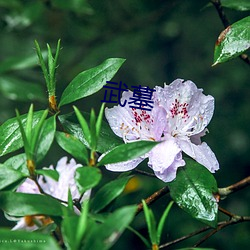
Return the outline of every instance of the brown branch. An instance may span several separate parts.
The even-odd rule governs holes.
[[[149,205],[151,204],[161,197],[168,193],[169,193],[169,189],[166,185],[166,187],[164,187],[157,191],[147,198],[145,200],[146,204]],[[143,209],[143,205],[141,202],[139,205],[138,203],[137,210],[136,214],[140,213]]]
[[[229,26],[230,26],[230,23],[226,15],[225,14],[225,13],[221,4],[221,1],[219,0],[211,0],[211,2],[215,7],[222,22],[225,29]],[[250,60],[247,54],[241,54],[239,57],[245,62],[249,65],[250,65]]]
[[[227,210],[221,207],[218,207],[218,210],[231,218],[234,218],[232,217],[236,216]]]
[[[134,169],[134,172],[136,172],[142,175],[143,175],[156,178],[155,174],[143,171],[138,169]]]
[[[221,222],[219,226],[215,229],[210,232],[206,235],[193,246],[194,247],[196,247],[200,245],[210,237],[219,231],[226,227],[230,225],[237,224],[243,222],[245,222],[250,221],[250,217],[248,216],[239,216],[235,215],[230,221],[227,221]]]
[[[250,217],[245,216],[245,217],[234,215],[232,219],[229,221],[223,221],[219,223],[218,222],[218,227],[210,232],[205,236],[198,242],[195,245],[195,247],[202,243],[211,236],[222,229],[230,225],[234,224],[238,224],[238,223],[250,221]],[[203,228],[202,228],[187,235],[181,237],[172,241],[166,243],[159,246],[159,249],[162,248],[168,247],[172,245],[176,244],[194,236],[200,234],[209,230],[213,229],[212,227],[208,226]]]
[[[223,198],[224,198],[230,194],[234,192],[238,191],[250,185],[250,176],[247,177],[236,183],[224,188],[219,188],[218,191],[219,195]]]
[[[194,236],[204,232],[212,228],[209,226],[202,228],[187,235],[181,237],[172,241],[166,243],[159,246],[159,248],[163,248],[168,247],[170,246],[178,243]]]

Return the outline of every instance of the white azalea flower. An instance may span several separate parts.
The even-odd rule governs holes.
[[[79,191],[78,191],[74,177],[76,169],[82,165],[76,163],[74,159],[72,159],[67,163],[67,157],[64,157],[59,160],[55,169],[54,169],[53,165],[46,169],[56,170],[59,174],[59,178],[57,182],[55,180],[46,176],[39,176],[38,183],[45,193],[63,201],[67,202],[68,198],[68,190],[70,190],[73,199],[79,199],[80,195]],[[39,228],[38,225],[44,225],[48,224],[52,222],[49,217],[41,216],[25,216],[20,219],[17,224],[12,230],[22,230],[33,231]],[[28,178],[17,188],[17,192],[37,194],[41,194],[35,182]],[[85,192],[80,202],[90,197],[90,189],[86,192]],[[79,212],[75,210],[76,214]]]
[[[153,95],[154,106],[152,110],[150,111],[118,106],[105,110],[106,117],[112,129],[117,136],[122,137],[125,143],[129,143],[133,141],[144,140],[163,141],[153,148],[149,153],[145,155],[130,161],[113,164],[107,164],[106,168],[112,171],[127,171],[133,169],[146,158],[149,158],[148,166],[153,169],[157,177],[166,182],[169,182],[175,179],[178,167],[184,166],[185,162],[182,157],[182,151],[213,172],[219,168],[218,162],[214,154],[206,143],[202,143],[200,138],[205,134],[206,128],[212,117],[214,109],[214,99],[211,95],[206,96],[202,93],[202,89],[198,89],[193,82],[178,79],[169,85],[164,86],[164,88],[156,86],[156,91]],[[123,93],[121,101],[122,103],[133,95],[131,91]]]

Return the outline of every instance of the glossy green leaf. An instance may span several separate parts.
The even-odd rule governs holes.
[[[22,147],[23,143],[21,135],[19,128],[19,125],[16,117],[8,120],[0,126],[0,156],[2,156],[6,154],[14,151]],[[33,123],[33,127],[37,124],[42,115],[44,111],[37,111],[39,112],[34,112]],[[27,123],[26,122],[27,114],[20,116],[23,124]]]
[[[98,212],[100,211],[108,205],[116,198],[122,193],[128,181],[132,176],[125,176],[127,177],[122,177],[108,183],[98,190],[92,201],[91,206],[91,207],[94,212]]]
[[[92,140],[90,131],[89,126],[86,120],[79,110],[78,109],[77,107],[73,106],[74,110],[75,110],[76,116],[78,120],[82,130],[83,134],[86,139],[87,142],[90,147],[91,145],[91,140]]]
[[[222,32],[219,36],[215,46],[214,57],[214,62],[213,66],[219,63],[225,62],[241,54],[245,51],[250,47],[250,16],[244,18],[228,27],[223,31]]]
[[[11,157],[4,162],[4,165],[8,166],[10,168],[17,170],[27,176],[29,175],[29,172],[27,168],[26,161],[27,159],[25,153],[21,153],[23,154],[16,155],[12,157]]]
[[[2,228],[0,228],[0,233],[1,237],[0,242],[0,249],[3,250],[9,249],[12,250],[29,250],[33,249],[40,250],[59,250],[61,249],[56,242],[53,237],[47,234],[39,233],[35,232],[19,231],[12,231]]]
[[[56,117],[54,116],[46,120],[45,121],[42,128],[41,134],[39,138],[37,153],[37,160],[38,162],[42,160],[46,155],[50,148],[53,142],[55,136],[56,126]]]
[[[109,152],[102,158],[98,164],[99,166],[114,163],[126,161],[134,159],[143,155],[150,151],[154,146],[158,144],[158,142],[150,141],[138,141],[134,142],[120,145],[116,147]]]
[[[9,167],[9,166],[4,165],[0,164],[0,190],[1,190],[10,185],[14,183],[19,180],[21,180],[25,178],[25,175],[21,173],[21,172]]]
[[[246,11],[250,10],[250,1],[248,0],[221,0],[221,3],[223,7],[225,7],[233,9],[240,11]]]
[[[88,164],[88,153],[85,145],[79,140],[74,136],[67,133],[61,132],[56,132],[56,139],[61,148],[63,149],[70,154],[76,159],[83,164],[89,165]]]
[[[218,205],[213,195],[213,194],[217,193],[218,190],[216,181],[212,174],[203,166],[196,162],[190,159],[185,159],[186,163],[186,167],[179,168],[176,179],[168,184],[169,186],[171,196],[178,205],[181,208],[195,218],[201,221],[210,226],[216,227],[217,223]]]
[[[112,58],[106,60],[98,66],[82,72],[75,77],[69,84],[63,92],[59,106],[61,106],[66,104],[71,103],[77,100],[93,94],[100,90],[106,83],[106,81],[111,80],[123,63],[124,63],[125,59],[117,58]]]
[[[62,216],[63,214],[63,210],[67,208],[64,206],[59,202],[51,197],[43,195],[12,192],[1,192],[0,195],[0,207],[3,211],[12,216],[16,216],[35,215],[41,214],[55,216]]]
[[[115,211],[107,217],[103,224],[92,227],[92,229],[89,234],[86,240],[86,243],[83,248],[84,250],[95,249],[100,249],[104,250],[108,249],[115,243],[126,228],[131,222],[134,218],[137,207],[135,206],[126,206]]]
[[[27,82],[13,77],[1,76],[0,79],[0,93],[7,98],[11,100],[20,101],[26,101],[24,102],[31,101],[41,101],[41,102],[46,100],[45,93],[45,92],[42,87],[38,84]]]
[[[117,146],[123,144],[123,143],[122,139],[115,135],[113,131],[111,129],[107,122],[103,121],[102,124],[100,132],[99,139],[97,145],[97,152],[103,153],[108,151]],[[70,114],[66,115],[59,116],[60,123],[61,122],[66,130],[77,138],[85,145],[89,148],[89,145],[84,135],[80,126],[79,125],[77,120],[74,115]],[[85,113],[83,113],[86,118],[89,119],[89,114]]]
[[[95,187],[100,181],[102,177],[101,170],[95,167],[80,167],[82,168],[77,168],[75,175],[75,178],[78,189],[81,194],[82,194],[89,189]]]
[[[45,177],[50,177],[52,179],[56,181],[58,181],[59,177],[59,173],[55,170],[49,169],[40,169],[36,170],[36,173],[40,175],[47,176]]]

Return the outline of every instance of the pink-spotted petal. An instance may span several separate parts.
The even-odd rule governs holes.
[[[185,162],[182,158],[181,150],[178,146],[174,138],[169,137],[169,138],[156,146],[150,151],[149,156],[149,160],[148,165],[154,170],[155,174],[157,177],[165,182],[169,182],[175,179],[176,178],[176,174],[178,167],[184,166]]]
[[[209,146],[204,142],[202,144],[198,145],[193,144],[190,140],[178,140],[180,147],[183,151],[184,152],[199,163],[204,166],[212,173],[219,169],[219,164],[217,160],[215,155]]]
[[[207,96],[202,93],[203,89],[198,89],[195,84],[191,81],[185,81],[181,79],[177,79],[167,86],[167,84],[164,88],[156,87],[156,92],[154,96],[155,100],[158,105],[163,106],[166,110],[168,114],[169,128],[173,136],[180,134],[189,136],[197,134],[204,130],[210,121],[212,117],[214,110],[214,98],[208,94]]]

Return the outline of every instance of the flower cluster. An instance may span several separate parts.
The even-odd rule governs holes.
[[[154,147],[150,152],[143,156],[130,161],[114,164],[107,164],[106,168],[112,171],[127,171],[134,168],[146,158],[149,158],[148,165],[154,172],[157,177],[165,182],[169,182],[175,179],[176,175],[177,169],[185,165],[182,154],[182,151],[204,166],[213,173],[219,169],[219,164],[214,154],[210,148],[205,142],[201,142],[201,137],[205,135],[209,123],[212,117],[214,110],[214,98],[209,95],[204,95],[202,89],[198,89],[192,81],[185,81],[181,79],[177,79],[169,85],[165,85],[164,88],[157,86],[152,99],[154,102],[152,111],[139,110],[126,107],[116,106],[112,108],[106,108],[105,113],[107,119],[112,129],[117,136],[122,137],[125,143],[141,140],[145,140],[160,141],[161,143]],[[124,92],[121,99],[121,103],[132,96],[132,92]]]
[[[69,163],[67,157],[64,157],[59,160],[55,169],[52,165],[48,168],[43,168],[46,169],[55,170],[59,173],[59,177],[57,181],[49,177],[40,176],[38,179],[38,183],[42,189],[44,193],[52,196],[62,201],[67,202],[68,198],[68,190],[70,190],[73,199],[77,199],[81,196],[77,188],[76,183],[74,179],[75,172],[78,167],[81,167],[81,165],[76,163],[74,159],[70,159]],[[41,216],[25,216],[19,220],[16,226],[11,230],[22,230],[33,231],[38,229],[39,225],[42,226],[48,224],[52,222],[49,217]],[[34,181],[28,178],[17,188],[17,192],[26,193],[37,194],[41,194],[38,187]],[[90,190],[85,192],[80,202],[84,201],[85,199],[89,198],[90,194]]]

